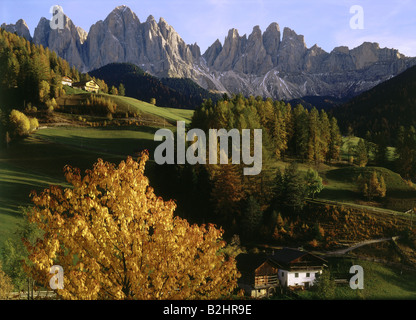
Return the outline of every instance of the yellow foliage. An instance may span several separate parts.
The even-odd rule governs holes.
[[[15,134],[22,136],[25,135],[29,134],[30,128],[30,121],[28,117],[23,113],[17,110],[12,110],[9,117],[10,121],[11,124],[14,129]]]
[[[0,300],[7,299],[9,295],[13,289],[13,287],[11,279],[3,272],[1,262],[0,263]]]
[[[29,118],[30,127],[30,131],[34,131],[35,130],[39,127],[39,123],[37,119],[35,118]]]
[[[72,188],[63,189],[54,185],[40,194],[32,193],[32,199],[35,205],[27,218],[45,232],[44,238],[32,247],[29,243],[25,242],[30,254],[29,258],[33,265],[24,267],[38,282],[48,286],[50,278],[49,270],[52,265],[61,265],[64,270],[64,288],[56,291],[63,299],[216,299],[228,294],[236,287],[238,273],[234,259],[225,257],[220,251],[226,244],[221,239],[223,231],[210,224],[201,226],[191,225],[184,219],[174,216],[176,205],[174,201],[166,201],[155,195],[144,172],[149,153],[144,152],[138,162],[129,157],[117,166],[99,159],[94,165],[92,170],[87,170],[85,176],[81,177],[79,169],[65,166],[65,175]]]
[[[13,109],[10,113],[9,120],[10,118],[10,123],[14,131],[14,134],[19,136],[23,136],[30,135],[28,134],[39,127],[39,123],[37,119],[35,118],[27,117],[23,112]]]

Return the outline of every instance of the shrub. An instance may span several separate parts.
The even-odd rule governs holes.
[[[12,110],[9,117],[11,126],[12,126],[14,134],[18,136],[24,136],[29,134],[31,127],[29,118],[23,113],[17,110]]]
[[[29,118],[30,128],[30,130],[31,132],[35,130],[39,127],[39,123],[37,119],[38,118]]]
[[[335,283],[333,278],[331,275],[329,270],[324,270],[322,274],[321,274],[317,277],[315,286],[313,287],[313,291],[317,299],[327,300],[329,299],[333,299],[335,294]]]
[[[50,113],[54,111],[54,109],[58,107],[56,100],[53,98],[49,100],[45,102],[45,104],[47,108],[47,112]]]
[[[103,97],[95,96],[97,95],[92,95],[87,101],[86,105],[90,110],[91,113],[99,115],[106,115],[110,113],[113,114],[115,113],[117,108],[117,104],[112,101],[111,99],[107,99]]]

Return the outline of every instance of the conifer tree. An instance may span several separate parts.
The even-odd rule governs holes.
[[[355,158],[359,167],[365,167],[368,162],[368,153],[364,142],[363,139],[359,139],[358,143],[356,147]]]
[[[363,193],[365,197],[369,200],[371,200],[377,197],[385,197],[386,193],[386,185],[383,177],[382,175],[379,179],[375,170],[371,173],[371,174],[369,179],[364,184],[363,189]]]
[[[398,171],[400,172],[402,176],[408,179],[416,179],[416,132],[415,127],[411,126],[405,129],[402,125],[398,131],[396,147],[396,156],[397,158],[396,163]]]
[[[340,152],[342,144],[342,138],[339,127],[338,126],[336,118],[332,117],[330,121],[330,140],[328,148],[327,161],[330,162],[333,160],[338,161],[340,158]]]
[[[237,171],[238,167],[235,165],[227,164],[225,165],[219,165],[217,170],[215,171],[213,181],[213,189],[211,194],[211,198],[214,206],[217,217],[228,226],[234,226],[236,222],[241,218],[241,201],[244,195],[242,186],[241,171]]]
[[[309,126],[308,111],[304,109],[302,105],[298,104],[295,108],[293,112],[293,133],[292,144],[295,155],[299,158],[303,160],[308,158]]]
[[[322,109],[320,112],[320,116],[319,121],[320,125],[319,129],[320,129],[319,135],[320,135],[320,148],[321,156],[320,154],[321,161],[323,161],[328,158],[329,149],[331,141],[331,125],[330,121],[326,112]]]
[[[287,132],[285,124],[285,120],[280,110],[276,110],[274,114],[274,122],[275,124],[272,133],[273,140],[275,145],[275,154],[277,158],[280,158],[281,156],[286,150],[288,146],[287,136]]]
[[[323,187],[322,179],[319,175],[317,171],[314,170],[309,168],[305,176],[305,183],[306,195],[310,197],[314,198],[316,194],[322,191]]]
[[[303,208],[303,204],[305,196],[304,180],[298,166],[297,162],[292,162],[285,170],[284,176],[285,190],[285,204],[289,207],[296,211],[297,210]]]
[[[125,96],[125,88],[123,84],[124,83],[120,83],[119,87],[118,88],[118,92],[120,96]]]
[[[308,128],[309,132],[308,147],[308,160],[313,161],[317,164],[323,161],[324,157],[323,156],[323,146],[321,134],[320,129],[320,123],[319,114],[316,108],[313,108],[309,114],[309,122]]]
[[[295,211],[302,208],[305,197],[305,183],[304,178],[298,168],[298,164],[296,162],[292,162],[284,171],[283,173],[278,169],[275,180],[274,191],[274,201],[273,205],[276,207],[285,207],[293,211]]]
[[[247,238],[251,238],[256,236],[262,222],[262,213],[261,208],[258,202],[254,196],[249,196],[247,200],[244,203],[244,207],[243,211],[241,231],[243,231],[243,235]]]

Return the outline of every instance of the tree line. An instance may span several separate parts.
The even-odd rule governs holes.
[[[338,161],[340,157],[340,151],[342,143],[342,138],[336,118],[330,116],[323,110],[319,111],[315,108],[308,110],[299,104],[294,107],[282,101],[274,101],[269,98],[265,100],[260,97],[250,97],[246,98],[239,94],[231,99],[227,97],[214,104],[211,100],[206,100],[194,113],[191,127],[199,128],[206,131],[211,128],[218,129],[223,128],[227,129],[236,128],[240,130],[248,128],[259,128],[263,130],[263,146],[266,150],[268,156],[283,159],[288,156],[317,164],[324,162]]]
[[[211,221],[223,226],[230,236],[234,233],[247,235],[256,233],[266,221],[267,212],[275,210],[296,211],[302,207],[297,205],[302,203],[306,197],[313,197],[323,189],[322,180],[315,170],[302,171],[295,162],[317,165],[324,162],[334,162],[340,160],[342,138],[336,119],[330,116],[323,110],[319,111],[315,108],[309,110],[300,105],[293,107],[288,103],[255,97],[245,97],[240,94],[232,97],[225,96],[215,103],[207,99],[194,114],[189,128],[199,128],[206,132],[210,129],[262,129],[263,168],[260,174],[255,176],[243,176],[242,165],[229,164],[217,165],[187,165],[165,166],[163,175],[165,191],[179,201],[178,213],[192,221],[200,222]],[[276,166],[279,160],[283,160],[285,164],[294,163],[282,171],[278,170]],[[180,185],[170,186],[166,181],[181,181]]]

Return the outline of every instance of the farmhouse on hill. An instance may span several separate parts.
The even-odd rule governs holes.
[[[63,77],[62,78],[62,82],[61,80],[62,85],[72,86],[73,81],[70,77],[66,76],[65,76]]]
[[[99,88],[100,88],[98,84],[93,80],[87,80],[89,81],[84,81],[76,82],[72,84],[72,87],[84,90],[89,92],[93,92],[98,93]]]
[[[275,250],[273,254],[268,257],[279,269],[278,275],[280,284],[285,287],[301,287],[308,288],[313,285],[314,282],[318,275],[322,273],[323,269],[326,265],[327,261],[319,257],[308,252],[300,250],[288,248],[284,248],[279,250]]]
[[[318,275],[322,273],[323,269],[326,265],[325,260],[308,252],[300,250],[288,248],[282,248],[284,249],[274,250],[273,254],[269,255],[263,253],[255,254],[240,254],[236,257],[237,267],[242,276],[238,282],[239,287],[252,297],[258,298],[268,296],[274,292],[280,287],[308,288],[313,286],[314,282]]]

